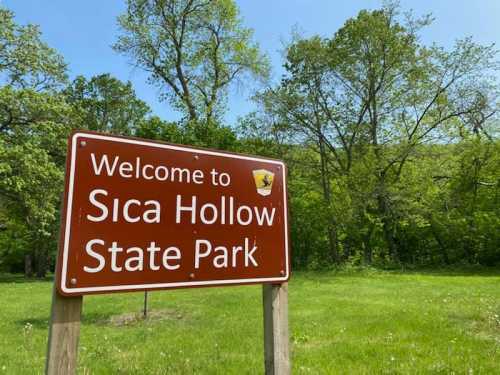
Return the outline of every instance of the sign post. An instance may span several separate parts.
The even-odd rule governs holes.
[[[290,274],[286,172],[284,163],[278,160],[156,142],[127,137],[112,136],[91,132],[75,132],[69,138],[66,171],[66,181],[59,253],[57,263],[46,371],[50,374],[69,374],[75,372],[82,299],[82,295],[131,291],[146,291],[176,288],[252,284],[264,284],[264,302],[266,337],[266,370],[268,358],[273,358],[274,374],[289,373],[287,311],[287,284]]]
[[[280,284],[263,284],[264,336],[265,374],[268,375],[285,375],[290,374],[289,343],[288,316],[288,283]]]
[[[52,303],[51,318],[49,328],[49,333],[45,373],[51,375],[76,374],[78,347],[80,329],[81,315],[83,296],[64,297],[59,294],[54,286]]]

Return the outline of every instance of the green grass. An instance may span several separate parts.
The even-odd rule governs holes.
[[[468,273],[367,273],[341,274],[304,272],[294,274],[290,283],[290,314],[293,374],[500,374],[500,272],[472,274]],[[169,291],[150,293],[151,318],[144,322],[140,317],[143,293],[132,293],[84,297],[79,357],[79,374],[258,374],[263,372],[262,319],[261,289],[258,285]],[[21,277],[4,275],[0,280],[0,374],[43,374],[52,285],[50,281],[25,282]]]

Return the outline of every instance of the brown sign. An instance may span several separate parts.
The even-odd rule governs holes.
[[[80,295],[106,292],[252,283],[280,283],[288,280],[290,271],[287,213],[286,178],[285,164],[281,161],[250,156],[87,132],[74,132],[69,140],[66,173],[65,203],[58,264],[58,290],[65,295]]]

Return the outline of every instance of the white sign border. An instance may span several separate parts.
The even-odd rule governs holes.
[[[64,293],[69,295],[90,292],[122,291],[133,290],[139,291],[163,288],[161,289],[195,286],[232,285],[255,283],[261,283],[287,281],[289,274],[289,254],[288,231],[288,220],[286,180],[286,171],[284,163],[280,161],[235,154],[223,153],[215,151],[200,149],[196,149],[173,145],[157,143],[134,139],[80,132],[74,132],[71,141],[72,142],[68,193],[66,205],[66,214],[63,251],[63,261],[61,273],[60,288]],[[286,271],[284,276],[280,277],[245,279],[214,280],[206,281],[194,281],[167,283],[149,284],[107,286],[100,287],[66,288],[67,269],[69,246],[69,241],[71,233],[71,220],[77,144],[77,140],[81,137],[139,145],[201,154],[218,156],[236,159],[256,161],[280,165],[283,175],[283,205],[285,252]]]

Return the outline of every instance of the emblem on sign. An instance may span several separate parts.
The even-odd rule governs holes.
[[[274,173],[264,169],[253,170],[253,175],[257,190],[258,194],[263,196],[267,196],[271,194],[274,177]]]

